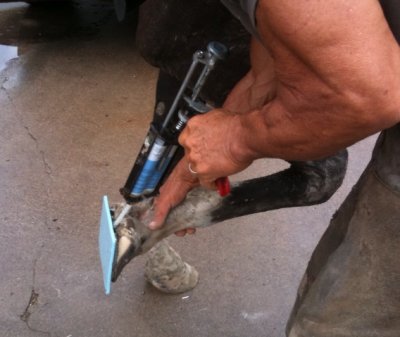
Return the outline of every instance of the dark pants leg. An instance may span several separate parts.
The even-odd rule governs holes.
[[[399,161],[396,155],[398,143],[391,138],[400,136],[399,127],[378,142],[373,159],[361,178],[334,217],[314,252],[300,286],[296,302],[287,325],[287,337],[344,337],[353,336],[396,337],[400,336],[400,191],[392,184],[386,183],[398,175]],[[380,176],[381,168],[390,166],[391,176]]]

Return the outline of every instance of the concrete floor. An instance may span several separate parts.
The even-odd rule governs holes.
[[[50,336],[54,337],[131,336],[231,336],[283,336],[285,323],[294,300],[297,286],[313,248],[326,227],[332,214],[346,195],[369,160],[374,137],[352,147],[349,170],[345,183],[329,202],[318,206],[282,210],[240,218],[200,231],[194,236],[182,238],[171,237],[170,241],[186,260],[199,269],[201,280],[196,289],[184,295],[163,295],[147,284],[142,276],[145,257],[138,258],[126,268],[109,296],[104,296],[97,250],[98,224],[101,196],[107,193],[112,201],[121,201],[118,190],[124,182],[146,132],[152,111],[156,70],[145,63],[137,53],[134,40],[135,18],[133,13],[122,25],[116,22],[110,4],[92,1],[71,5],[59,4],[51,6],[0,5],[0,44],[18,46],[19,57],[8,62],[0,75],[0,336]],[[235,179],[270,173],[286,167],[284,162],[276,160],[261,160]],[[235,240],[239,236],[244,236],[246,240]],[[0,54],[5,57],[4,49],[0,49]]]

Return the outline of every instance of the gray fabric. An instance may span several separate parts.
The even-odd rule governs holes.
[[[235,17],[239,19],[245,28],[254,36],[258,38],[258,34],[256,26],[255,12],[258,0],[220,0],[231,12]]]

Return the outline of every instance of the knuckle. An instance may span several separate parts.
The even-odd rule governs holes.
[[[183,146],[185,146],[187,137],[186,136],[184,132],[183,132],[179,135],[178,140],[179,144]]]
[[[195,152],[190,151],[188,155],[189,161],[193,165],[194,165],[196,169],[199,169],[199,166],[201,166],[201,162],[198,157]]]
[[[198,125],[199,121],[201,121],[201,116],[197,115],[196,115],[191,118],[190,119],[187,123],[187,127],[188,125],[190,129],[191,128],[194,127]]]

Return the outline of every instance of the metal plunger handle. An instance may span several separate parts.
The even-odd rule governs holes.
[[[199,63],[204,64],[204,68],[195,85],[190,99],[194,102],[197,98],[210,73],[214,67],[217,61],[225,59],[228,53],[226,46],[218,42],[212,41],[207,46],[207,52],[199,51],[195,52],[193,56],[193,60],[191,65],[174,100],[164,121],[162,125],[162,130],[166,129],[177,108],[178,104],[182,97],[185,91],[189,84],[189,82]]]

